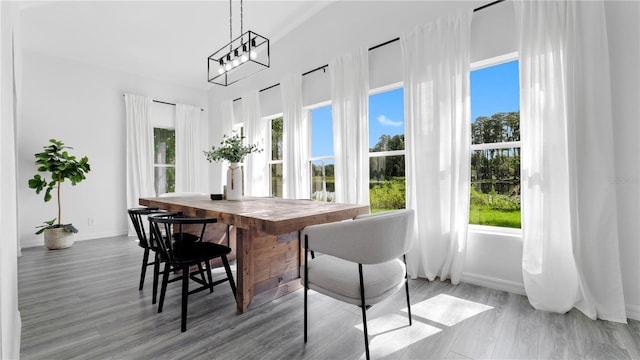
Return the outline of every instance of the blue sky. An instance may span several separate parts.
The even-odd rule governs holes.
[[[477,70],[471,72],[471,119],[472,123],[478,116],[491,116],[493,113],[519,111],[518,61],[513,61],[504,64]],[[403,88],[369,96],[369,115],[370,147],[375,146],[381,135],[386,134],[392,136],[404,133]],[[326,106],[312,111],[312,157],[333,155],[333,147],[331,117],[331,106]]]

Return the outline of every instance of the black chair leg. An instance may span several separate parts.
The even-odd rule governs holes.
[[[207,283],[207,279],[206,281],[204,270],[202,266],[202,263],[198,263],[197,265],[198,269],[198,272],[200,276],[202,283],[205,284]]]
[[[182,283],[182,303],[181,326],[181,332],[185,332],[186,330],[187,319],[187,315],[188,293],[189,281],[190,275],[189,277],[190,267],[188,266],[183,266]]]
[[[156,304],[157,300],[157,289],[160,271],[160,260],[159,262],[160,257],[158,253],[155,253],[154,268],[153,281],[152,300],[152,304]]]
[[[139,290],[143,289],[145,274],[146,274],[146,268],[148,263],[149,253],[149,249],[145,248],[144,251],[142,264],[141,273],[140,277]]]
[[[208,261],[205,261],[205,268],[207,273],[209,286],[210,290],[210,293],[213,293],[214,289],[213,280],[211,270],[210,260],[206,260]]]
[[[227,255],[222,255],[221,258],[224,265],[225,269],[234,297],[236,297],[236,287],[235,283],[229,264],[228,260],[226,256]]]
[[[165,270],[164,270],[162,283],[160,297],[158,309],[158,313],[162,312],[165,295],[168,282],[169,278],[170,269],[170,265],[167,261],[165,264]]]

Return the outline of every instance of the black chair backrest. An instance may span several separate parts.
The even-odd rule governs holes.
[[[144,224],[145,220],[143,217],[155,214],[164,213],[166,212],[157,208],[132,208],[128,209],[128,213],[135,230],[141,246],[145,248],[155,249],[156,245],[152,243],[148,237]]]
[[[150,232],[154,242],[158,244],[158,248],[169,262],[175,264],[179,264],[183,260],[180,255],[180,250],[184,245],[196,242],[201,242],[204,236],[207,224],[216,223],[217,218],[193,218],[183,217],[178,213],[164,213],[149,216],[151,230]],[[194,225],[202,225],[199,236],[186,232],[186,227],[192,229]]]

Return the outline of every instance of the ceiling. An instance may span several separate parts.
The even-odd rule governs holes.
[[[62,1],[24,2],[21,14],[21,39],[23,48],[45,54],[100,66],[184,86],[206,90],[212,86],[206,82],[207,57],[215,51],[229,43],[229,1],[213,0],[209,1]],[[252,30],[270,39],[272,48],[274,43],[332,2],[327,0],[269,1],[261,0],[243,2],[244,31]],[[233,0],[233,38],[240,35],[240,0]]]

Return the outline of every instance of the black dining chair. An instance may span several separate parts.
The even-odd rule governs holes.
[[[207,225],[218,222],[216,218],[192,218],[182,217],[176,213],[166,213],[149,216],[152,238],[158,245],[159,250],[165,261],[165,269],[163,275],[158,312],[162,312],[166,291],[167,283],[182,280],[182,300],[181,331],[186,332],[188,296],[197,292],[209,289],[212,293],[215,285],[228,281],[235,300],[236,294],[236,288],[227,257],[231,250],[228,246],[203,241]],[[212,279],[210,260],[221,257],[227,277],[216,281]],[[201,285],[195,289],[189,290],[189,279]],[[170,273],[175,271],[179,275],[169,280]],[[192,266],[197,266],[198,270],[192,273]],[[198,235],[192,233],[196,230]]]
[[[138,245],[144,249],[141,271],[140,275],[139,290],[143,289],[147,266],[154,265],[153,280],[153,288],[152,303],[155,304],[157,296],[157,288],[160,269],[161,257],[156,245],[151,243],[148,232],[146,230],[144,225],[147,220],[147,216],[154,214],[164,213],[164,211],[157,208],[132,208],[128,210],[128,214],[135,230],[138,240]],[[149,260],[152,251],[153,253],[153,261]]]

